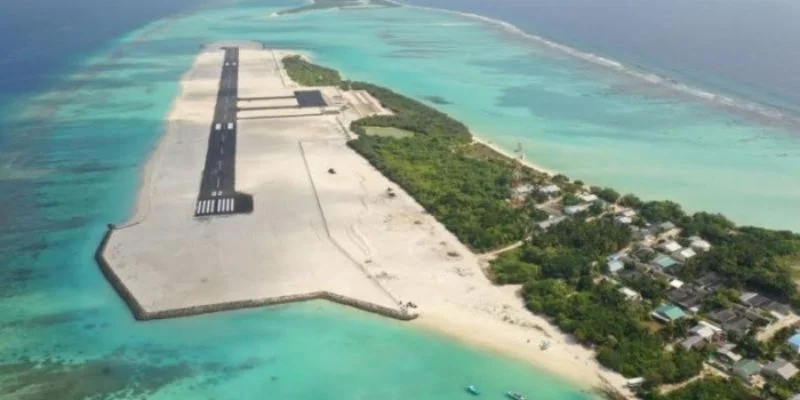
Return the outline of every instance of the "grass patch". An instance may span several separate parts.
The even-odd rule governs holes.
[[[367,135],[383,137],[400,138],[412,137],[414,134],[414,132],[403,129],[392,127],[385,127],[366,126],[364,129]]]

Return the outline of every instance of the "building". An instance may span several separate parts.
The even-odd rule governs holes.
[[[798,394],[795,394],[788,399],[786,400],[800,400],[800,393],[796,393]]]
[[[556,185],[555,184],[551,184],[538,188],[539,192],[548,195],[553,195],[559,193],[561,189]]]
[[[741,303],[747,306],[760,309],[768,312],[773,318],[778,319],[784,318],[791,313],[791,309],[788,305],[776,302],[760,294],[751,292],[747,292],[742,294],[739,299]]]
[[[512,196],[515,197],[523,197],[528,195],[533,192],[534,189],[532,185],[526,184],[518,186],[512,188]]]
[[[723,363],[728,365],[732,365],[740,361],[743,357],[737,353],[733,351],[736,345],[729,343],[725,343],[717,349],[716,353],[717,359]]]
[[[572,216],[588,210],[590,208],[590,204],[581,204],[577,205],[567,206],[563,209],[564,214]]]
[[[637,292],[627,287],[620,287],[619,292],[629,301],[640,301],[642,300],[642,296]]]
[[[630,226],[633,233],[635,240],[642,242],[646,244],[651,244],[655,241],[655,237],[649,229],[642,228],[635,226]]]
[[[632,209],[626,208],[621,210],[616,214],[623,217],[634,218],[638,213]]]
[[[766,365],[762,370],[763,375],[775,378],[779,378],[788,381],[798,373],[798,368],[790,362],[780,359],[778,359]]]
[[[698,313],[703,302],[711,293],[691,285],[684,285],[678,289],[673,289],[667,292],[666,296],[672,303],[676,304],[688,312],[694,313]]]
[[[658,246],[661,248],[661,249],[668,253],[674,253],[682,249],[681,245],[674,241],[667,241]]]
[[[684,284],[684,282],[678,279],[673,279],[669,282],[669,286],[676,289],[680,289]]]
[[[800,353],[800,334],[796,333],[787,340],[787,344],[793,349],[793,351]]]
[[[693,236],[689,238],[690,242],[690,247],[698,251],[709,251],[711,248],[711,244],[698,236]]]
[[[658,254],[652,262],[653,265],[665,271],[670,269],[680,264],[676,260],[666,255],[662,254]]]
[[[621,270],[624,269],[624,262],[615,258],[607,263],[608,269],[610,274],[615,274]]]
[[[633,221],[634,220],[630,217],[619,215],[618,215],[614,217],[614,221],[620,224],[626,225],[630,225]]]
[[[598,196],[594,194],[588,193],[590,194],[582,193],[577,195],[577,197],[581,199],[584,202],[590,203],[598,200]]]
[[[687,316],[685,313],[680,307],[670,304],[666,304],[657,308],[651,315],[657,319],[668,323],[676,321]]]
[[[722,337],[723,333],[722,329],[708,322],[704,321],[699,321],[697,325],[690,329],[690,333],[701,337],[705,340],[712,342],[716,341]]]
[[[670,236],[668,237],[674,236],[681,232],[680,231],[677,226],[671,222],[665,222],[659,225],[658,224],[658,228],[659,234],[660,232],[662,236]]]
[[[733,332],[738,335],[741,336],[745,335],[750,329],[753,323],[751,318],[746,311],[734,307],[722,310],[709,314],[709,318],[716,323],[726,332]],[[798,345],[800,345],[800,335],[798,338]]]
[[[696,279],[693,283],[697,286],[709,291],[715,291],[719,288],[723,286],[724,282],[718,275],[712,272],[707,274],[700,278]]]
[[[541,221],[536,224],[539,228],[543,230],[547,230],[548,228],[557,224],[561,222],[567,218],[563,216],[553,217],[555,216],[550,215],[548,219],[543,221]]]
[[[682,249],[672,253],[672,257],[677,260],[681,262],[685,262],[687,261],[691,258],[697,255],[692,249]]]
[[[701,336],[693,335],[683,340],[680,344],[684,349],[689,350],[702,347],[706,342]]]
[[[759,374],[763,366],[756,361],[751,359],[743,359],[733,365],[732,372],[733,374],[747,382],[751,382],[751,380],[755,375]]]

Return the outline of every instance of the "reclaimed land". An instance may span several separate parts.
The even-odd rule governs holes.
[[[527,166],[476,142],[465,125],[420,102],[373,84],[343,80],[336,71],[312,64],[299,56],[283,59],[291,80],[306,85],[331,85],[367,91],[394,114],[390,116],[373,116],[351,122],[351,130],[359,135],[347,144],[367,159],[380,172],[399,185],[460,240],[476,252],[508,248],[484,271],[495,283],[521,288],[522,301],[529,310],[542,316],[595,353],[599,363],[628,377],[644,377],[645,383],[636,394],[642,398],[670,400],[717,398],[749,399],[756,391],[722,373],[702,373],[704,362],[713,354],[714,345],[686,351],[676,343],[691,325],[708,313],[734,306],[743,291],[760,292],[796,308],[800,303],[795,277],[800,257],[800,236],[792,232],[737,226],[722,215],[703,212],[688,214],[674,201],[644,201],[632,194],[622,195],[610,188],[589,187],[581,181]],[[646,247],[633,235],[666,223],[675,225],[675,241],[686,245],[699,237],[711,247],[684,261],[662,278],[648,278],[639,273],[624,279],[624,283],[641,293],[641,301],[627,301],[605,265],[607,255]],[[667,276],[689,282],[710,274],[720,277],[722,288],[704,302],[700,313],[680,321],[659,325],[650,315],[653,308],[665,301]],[[780,341],[757,342],[754,329],[743,336],[730,335],[728,339],[744,355],[763,360],[774,359],[781,350]],[[581,205],[581,196],[591,193],[601,200],[545,230],[534,226],[553,217],[551,209]],[[558,195],[546,194],[535,190],[517,203],[508,200],[520,182],[535,188],[555,185]],[[778,383],[770,380],[767,390],[780,398],[787,398],[793,389],[800,389],[800,381]],[[395,128],[416,133],[412,137],[398,138],[365,134],[370,127]],[[620,224],[616,218],[623,209],[635,214],[631,221]],[[636,265],[626,263],[626,269],[637,269]],[[784,327],[778,337],[791,331]]]

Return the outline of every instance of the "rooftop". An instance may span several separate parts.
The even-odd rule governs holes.
[[[764,372],[769,375],[778,376],[784,379],[788,380],[798,373],[798,370],[796,366],[789,362],[781,359],[778,359],[764,366]]]
[[[762,367],[757,361],[750,359],[742,359],[733,366],[733,372],[737,375],[741,377],[749,377],[758,373],[761,371]]]
[[[659,254],[652,262],[663,269],[668,269],[675,266],[679,264],[676,260],[668,256],[663,254]]]
[[[663,249],[664,251],[672,253],[677,251],[681,249],[682,247],[681,245],[674,241],[668,241],[663,243],[659,246],[659,247]]]
[[[623,269],[625,264],[621,261],[616,259],[608,262],[608,266],[610,274],[611,273],[615,273]]]
[[[544,193],[550,194],[555,193],[560,191],[560,187],[554,184],[550,184],[550,185],[543,186],[539,188],[539,192]]]
[[[796,349],[800,348],[800,333],[796,333],[787,340],[787,343],[791,346]]]
[[[685,312],[677,306],[670,304],[666,304],[657,308],[654,312],[655,314],[663,319],[667,320],[671,322],[677,320],[686,316]]]

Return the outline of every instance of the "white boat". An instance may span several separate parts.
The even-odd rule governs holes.
[[[508,397],[513,400],[526,400],[526,398],[521,394],[517,392],[510,391],[506,393]]]

